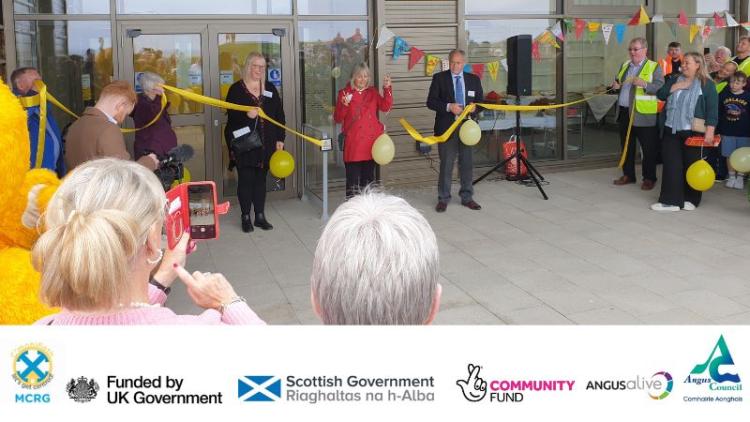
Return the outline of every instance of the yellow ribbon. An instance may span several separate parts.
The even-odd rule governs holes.
[[[467,105],[451,126],[442,135],[422,136],[405,118],[401,118],[399,121],[409,135],[417,141],[426,143],[431,145],[438,143],[446,142],[457,128],[476,107],[481,107],[490,110],[517,111],[523,112],[562,108],[581,103],[595,97],[607,94],[609,91],[595,95],[578,100],[565,103],[539,106],[521,105],[506,105],[483,103],[475,103]]]
[[[272,118],[265,113],[262,108],[254,106],[239,105],[209,97],[192,92],[167,85],[162,85],[164,89],[177,94],[191,101],[211,106],[220,108],[246,112],[252,110],[257,110],[260,117],[269,122],[299,137],[320,147],[323,147],[323,142],[320,140],[301,133],[288,127]]]
[[[631,105],[631,111],[630,113],[628,126],[624,143],[622,153],[620,160],[618,164],[618,168],[622,168],[626,159],[629,141],[634,118],[635,111],[635,107]]]

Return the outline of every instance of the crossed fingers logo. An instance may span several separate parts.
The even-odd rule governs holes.
[[[457,380],[457,384],[461,389],[464,396],[469,402],[477,402],[481,400],[485,397],[487,390],[487,383],[479,375],[480,368],[478,365],[468,364],[468,370],[469,374],[466,380],[461,379]]]

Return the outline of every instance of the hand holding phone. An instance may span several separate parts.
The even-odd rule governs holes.
[[[174,248],[186,231],[191,239],[198,240],[215,239],[219,237],[219,226],[218,215],[227,213],[229,208],[229,202],[218,204],[217,201],[215,183],[211,181],[192,182],[179,185],[167,192],[168,208],[165,223],[169,247]]]

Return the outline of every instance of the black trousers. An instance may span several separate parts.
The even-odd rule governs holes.
[[[248,216],[253,209],[256,215],[264,213],[266,195],[266,178],[268,170],[266,168],[252,167],[237,167],[238,179],[237,192],[242,214]]]
[[[375,180],[375,163],[373,159],[368,161],[347,162],[345,163],[346,175],[346,198],[349,199],[359,192]]]
[[[702,192],[691,189],[686,180],[686,171],[691,164],[701,159],[701,147],[689,147],[684,145],[685,140],[692,135],[692,131],[679,131],[675,134],[671,134],[671,128],[665,126],[665,132],[662,144],[662,155],[663,159],[662,182],[659,202],[668,205],[683,207],[685,201],[689,201],[697,207],[701,203]]]
[[[644,180],[657,181],[656,172],[656,163],[658,152],[658,147],[659,139],[657,126],[645,127],[639,127],[633,126],[631,130],[626,157],[623,167],[623,174],[632,180],[636,180],[635,173],[636,139],[637,137],[643,151],[642,168],[642,177]],[[620,107],[619,118],[619,123],[621,147],[624,148],[627,131],[630,115],[630,108]]]

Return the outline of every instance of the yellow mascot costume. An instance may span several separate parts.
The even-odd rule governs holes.
[[[30,150],[26,113],[18,100],[4,83],[0,80],[0,152],[0,168],[4,174],[0,178],[0,324],[30,324],[42,317],[57,311],[46,307],[40,302],[39,295],[40,275],[32,267],[30,250],[39,235],[37,224],[50,199],[59,185],[59,181],[54,173],[48,170],[38,169],[29,170]]]

